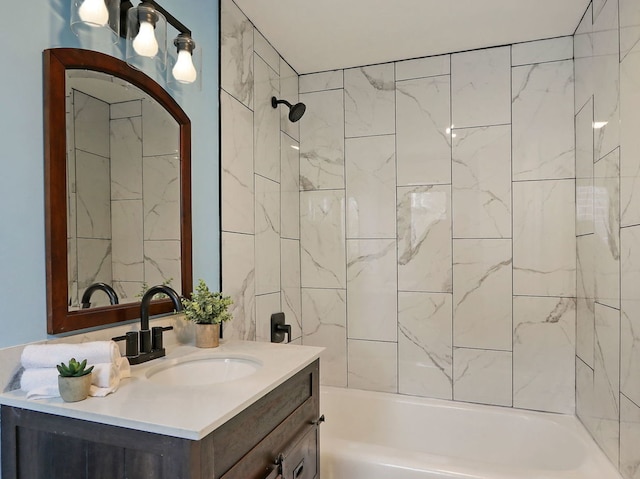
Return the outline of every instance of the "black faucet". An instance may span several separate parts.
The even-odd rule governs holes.
[[[108,295],[111,306],[112,305],[120,304],[115,290],[108,284],[101,282],[90,284],[84,292],[81,301],[82,309],[86,309],[89,308],[91,304],[90,300],[92,295],[95,291],[100,290],[104,292]]]
[[[172,326],[164,327],[153,327],[150,331],[149,326],[149,309],[152,298],[157,294],[162,293],[169,297],[173,304],[175,311],[180,311],[183,309],[180,297],[175,290],[165,285],[158,285],[150,288],[146,291],[141,300],[140,331],[129,332],[124,336],[112,338],[115,341],[126,340],[126,357],[132,365],[138,364],[165,356],[165,350],[163,346],[163,331],[174,329]]]

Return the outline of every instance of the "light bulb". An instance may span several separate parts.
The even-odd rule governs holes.
[[[159,47],[155,36],[154,27],[150,22],[141,22],[138,34],[133,41],[133,48],[139,55],[153,58],[158,52]]]
[[[107,25],[109,18],[109,13],[104,1],[105,0],[85,0],[79,8],[78,13],[81,20],[86,23],[93,26],[103,26]]]
[[[176,80],[181,83],[193,83],[197,77],[197,72],[193,64],[192,55],[188,50],[180,50],[178,53],[178,57],[175,65],[172,70],[173,75]]]

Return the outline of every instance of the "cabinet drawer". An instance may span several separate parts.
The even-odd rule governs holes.
[[[281,459],[281,467],[283,479],[313,479],[317,477],[318,469],[318,426],[312,425],[302,436],[291,448],[288,452],[284,453]]]

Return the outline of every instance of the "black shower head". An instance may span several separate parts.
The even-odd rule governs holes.
[[[304,114],[306,110],[306,105],[303,103],[298,103],[294,105],[285,100],[279,100],[275,97],[272,97],[271,102],[273,108],[277,108],[277,104],[284,104],[288,106],[290,110],[288,117],[291,122],[296,122],[300,120]]]

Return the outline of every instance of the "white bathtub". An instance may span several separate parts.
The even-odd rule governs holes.
[[[620,479],[620,476],[575,417],[396,395],[340,388],[324,387],[321,393],[321,410],[327,421],[321,426],[321,479],[512,479],[525,478],[548,479]]]

